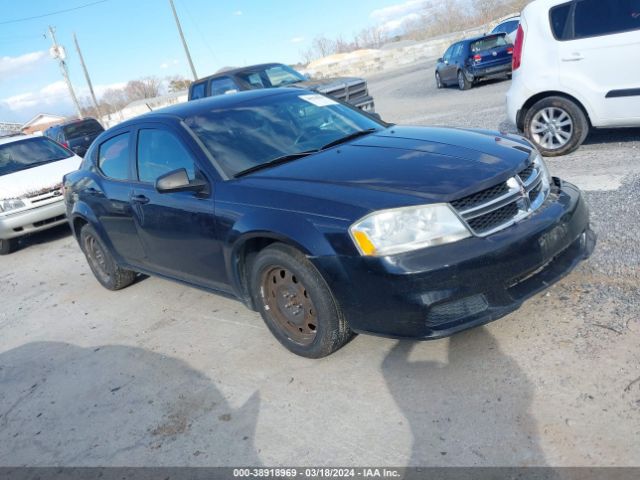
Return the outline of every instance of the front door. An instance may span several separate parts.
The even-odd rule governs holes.
[[[215,228],[215,212],[211,181],[206,178],[190,148],[185,144],[178,133],[165,126],[158,125],[148,128],[140,128],[137,134],[136,167],[138,180],[131,192],[131,203],[139,235],[146,252],[147,263],[152,271],[188,282],[216,289],[227,290],[222,249]],[[199,194],[190,192],[158,193],[155,188],[155,181],[162,175],[184,167],[191,180],[197,178],[206,180],[210,185],[208,194]]]

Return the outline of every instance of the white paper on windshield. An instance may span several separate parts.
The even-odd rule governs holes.
[[[337,105],[337,102],[327,97],[317,94],[308,94],[306,95],[301,95],[299,98],[312,104],[316,106],[321,107],[333,105]]]

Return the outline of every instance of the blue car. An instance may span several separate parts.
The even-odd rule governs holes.
[[[259,311],[269,329],[282,344],[296,354],[314,358],[326,356],[344,345],[358,332],[413,339],[435,339],[497,319],[518,308],[528,298],[560,279],[594,251],[595,237],[589,227],[588,209],[579,188],[550,175],[542,158],[525,138],[493,132],[389,125],[349,105],[314,92],[287,88],[250,91],[193,101],[149,113],[110,128],[91,145],[80,169],[64,177],[64,193],[70,225],[96,279],[107,289],[119,290],[133,283],[139,273],[156,275],[235,297],[250,308]]]
[[[480,81],[496,78],[508,78],[512,73],[512,60],[514,48],[508,37],[505,33],[497,33],[460,41],[450,46],[442,57],[437,60],[435,75],[437,88],[442,88],[451,85],[457,85],[460,90],[467,90]]]

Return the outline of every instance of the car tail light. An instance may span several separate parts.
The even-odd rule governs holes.
[[[63,147],[68,148],[69,148],[68,142],[63,142],[62,145]]]
[[[511,55],[513,55],[514,51],[514,48],[512,47],[508,47],[507,49],[507,53]]]
[[[473,59],[475,62],[479,62],[482,61],[482,56],[478,54],[474,55]]]
[[[521,24],[518,27],[513,53],[512,64],[512,68],[515,72],[521,65],[522,61],[523,46],[524,40],[524,31]]]

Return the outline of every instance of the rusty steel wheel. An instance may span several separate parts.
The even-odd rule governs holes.
[[[294,353],[309,358],[320,358],[328,355],[337,350],[350,340],[354,335],[350,328],[335,299],[331,290],[320,273],[302,252],[290,246],[279,243],[274,243],[260,251],[251,262],[249,282],[253,301],[270,331],[281,344]]]
[[[306,288],[301,281],[287,268],[280,266],[276,266],[263,273],[261,285],[261,294],[265,308],[289,339],[300,345],[307,346],[313,342],[317,333],[317,312]]]

